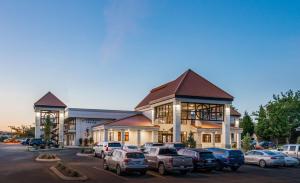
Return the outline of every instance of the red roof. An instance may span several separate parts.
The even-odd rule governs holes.
[[[49,92],[40,99],[36,102],[34,104],[35,107],[63,107],[63,108],[67,107],[64,103],[53,94],[50,92]]]
[[[148,105],[154,101],[163,100],[176,97],[197,98],[212,99],[227,100],[232,101],[234,97],[207,80],[190,69],[184,73],[176,79],[170,82],[153,89],[150,92],[138,105],[136,108],[144,107]]]
[[[110,122],[105,123],[104,125],[117,126],[128,126],[145,127],[155,127],[152,123],[152,121],[148,118],[142,114],[138,114],[131,116],[117,120]]]
[[[239,112],[231,107],[230,110],[230,114],[231,116],[235,116],[240,117],[241,115]]]

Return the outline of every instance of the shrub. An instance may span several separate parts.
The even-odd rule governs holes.
[[[84,140],[84,146],[87,146],[88,144],[88,139],[86,137]]]
[[[246,152],[250,150],[252,148],[250,146],[251,142],[251,138],[249,134],[248,133],[244,136],[243,141],[243,148],[244,152]]]

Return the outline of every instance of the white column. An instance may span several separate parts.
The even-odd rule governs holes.
[[[212,132],[212,147],[215,147],[215,132]]]
[[[152,124],[155,125],[155,112],[154,107],[151,107],[151,116]]]
[[[141,144],[141,130],[137,130],[137,146],[140,146]]]
[[[173,142],[181,142],[181,102],[176,100],[174,100],[173,103]]]
[[[153,143],[157,143],[158,141],[158,131],[154,130],[152,132],[152,141]]]
[[[197,132],[197,135],[198,137],[196,141],[196,145],[198,148],[202,148],[202,132]]]
[[[241,133],[238,129],[236,136],[237,149],[241,149]]]
[[[125,130],[123,128],[121,131],[121,142],[123,146],[125,143]]]
[[[64,143],[64,110],[65,109],[59,111],[59,127],[58,131],[59,129],[59,135],[58,133],[59,140],[58,138],[59,142],[59,145],[62,147]]]
[[[36,110],[35,113],[35,138],[40,138],[41,134],[40,127],[40,115],[41,115],[39,110]]]
[[[225,148],[229,148],[231,147],[230,142],[230,106],[229,104],[225,104],[225,109],[224,120],[222,124],[222,147]]]
[[[108,129],[104,129],[103,132],[103,141],[106,142],[108,141]]]

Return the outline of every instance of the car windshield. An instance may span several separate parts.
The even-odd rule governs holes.
[[[270,155],[275,155],[277,154],[271,151],[263,151],[265,154]]]
[[[160,149],[159,152],[160,155],[177,155],[177,153],[176,149],[168,148],[163,148],[165,149]]]
[[[121,147],[121,144],[119,143],[108,143],[108,146],[111,147]]]
[[[139,149],[135,146],[127,146],[128,149]]]
[[[126,156],[127,158],[140,159],[145,158],[144,154],[142,153],[127,153]]]
[[[203,159],[213,159],[214,158],[213,153],[209,152],[201,152],[200,154],[200,158]]]
[[[163,144],[158,143],[156,144],[152,144],[152,146],[163,146]]]
[[[174,147],[179,148],[184,148],[186,146],[183,144],[174,144]]]

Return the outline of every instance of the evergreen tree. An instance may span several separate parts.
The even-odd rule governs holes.
[[[51,134],[51,130],[52,124],[50,118],[50,117],[48,114],[45,120],[44,127],[44,140],[47,142],[49,142]]]
[[[254,124],[252,119],[249,115],[247,111],[246,111],[242,119],[240,126],[243,130],[242,135],[242,139],[247,133],[251,136],[253,135],[254,131]]]
[[[270,140],[272,136],[272,129],[270,123],[268,118],[267,120],[267,114],[265,109],[261,104],[259,111],[253,114],[258,117],[256,117],[257,123],[255,127],[255,132],[259,139],[264,140]]]
[[[196,141],[194,140],[194,136],[192,132],[190,130],[188,138],[186,143],[188,147],[193,148],[197,147],[196,146]]]

